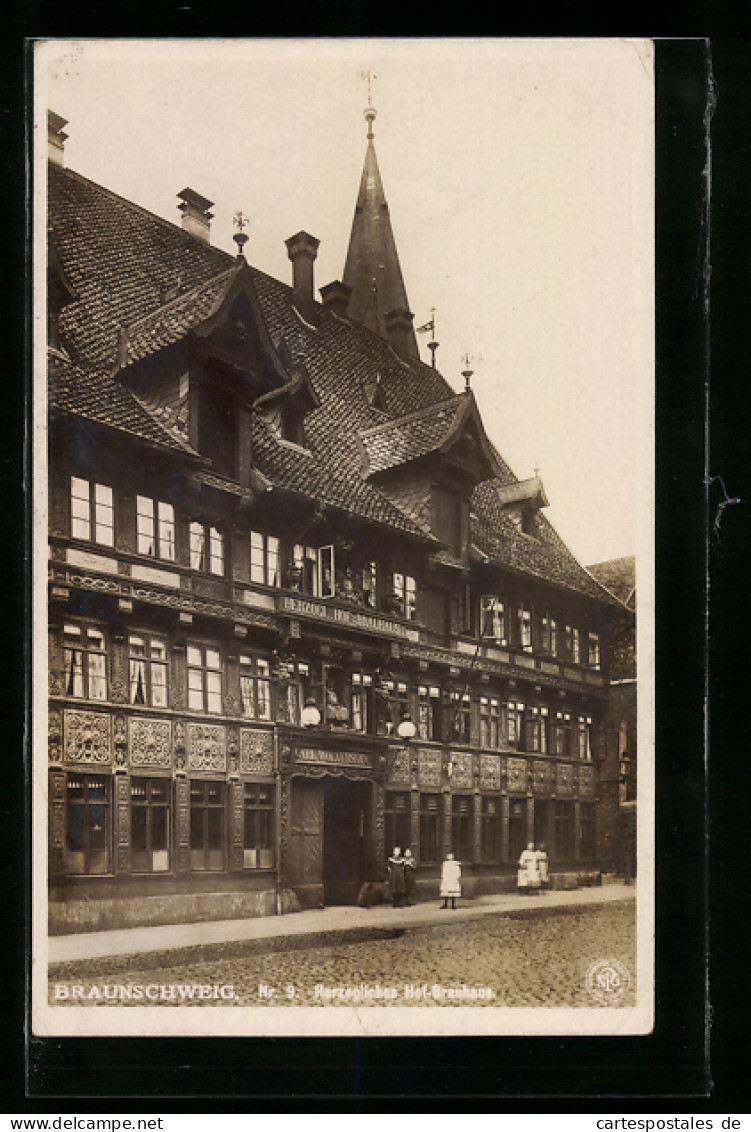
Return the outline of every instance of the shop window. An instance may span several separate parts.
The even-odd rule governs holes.
[[[164,872],[170,869],[170,794],[171,784],[168,779],[132,778],[131,783],[131,867],[134,872]]]
[[[494,797],[481,797],[481,852],[482,860],[487,863],[497,863],[501,861],[502,838],[502,819],[500,798]]]
[[[578,716],[578,758],[584,761],[592,761],[592,719],[588,716]]]
[[[600,655],[600,642],[598,634],[590,633],[588,637],[588,664],[590,668],[599,670],[601,662]]]
[[[451,718],[448,741],[463,744],[471,744],[471,699],[469,693],[463,693],[457,690],[452,690],[450,696]]]
[[[395,572],[392,576],[392,599],[390,611],[408,620],[413,620],[416,616],[417,588],[415,578],[405,573]]]
[[[270,869],[274,867],[274,786],[265,784],[246,783],[244,787],[244,806],[243,861],[245,869]]]
[[[141,634],[130,634],[129,639],[129,675],[130,703],[162,707],[167,707],[167,649],[164,640]]]
[[[252,582],[270,586],[277,586],[281,583],[279,573],[280,569],[279,541],[277,537],[269,535],[256,531],[250,531],[250,578]]]
[[[418,711],[417,728],[419,738],[423,740],[441,741],[441,692],[438,686],[428,685],[424,686],[420,685],[418,689]]]
[[[584,860],[593,860],[596,855],[596,806],[591,803],[582,803],[580,810],[580,858]]]
[[[554,804],[554,847],[556,860],[571,860],[573,856],[573,803],[557,801]]]
[[[188,706],[190,710],[212,713],[222,713],[222,682],[221,659],[219,652],[213,648],[200,645],[188,645],[187,650],[188,690]]]
[[[526,801],[511,798],[509,802],[509,823],[508,827],[509,837],[509,859],[512,863],[516,863],[527,843],[527,805]]]
[[[438,794],[420,794],[420,836],[419,859],[421,863],[434,863],[442,860],[442,825],[443,813],[442,796]]]
[[[526,725],[526,749],[531,752],[543,754],[548,754],[548,734],[549,712],[547,707],[529,706],[526,711],[525,721]]]
[[[452,850],[456,859],[465,863],[471,862],[474,856],[473,849],[473,800],[471,796],[465,795],[454,795],[452,799],[451,824],[451,838]]]
[[[243,716],[254,720],[272,721],[270,665],[266,658],[254,656],[241,655],[239,659],[240,673],[241,707]]]
[[[571,753],[571,717],[569,713],[561,712],[556,712],[551,721],[551,738],[552,754],[569,757]]]
[[[174,509],[171,504],[144,496],[136,495],[136,523],[137,553],[173,561],[175,557],[175,526]]]
[[[110,778],[98,775],[70,774],[66,781],[65,843],[63,858],[64,872],[73,875],[91,875],[108,873],[110,864],[111,818]]]
[[[481,747],[494,750],[499,748],[500,744],[501,718],[501,708],[500,701],[496,698],[485,696],[481,696],[479,700],[479,718],[480,732],[479,739]]]
[[[191,569],[223,577],[225,572],[224,559],[224,535],[217,527],[196,522],[191,522],[189,527],[190,561]]]
[[[71,481],[71,536],[111,547],[114,546],[114,514],[113,493],[111,487],[72,476]]]
[[[500,645],[508,644],[506,628],[504,603],[498,598],[493,596],[483,595],[480,599],[480,636],[484,639],[489,639]]]
[[[105,639],[103,632],[97,628],[72,624],[65,624],[63,632],[63,658],[65,695],[72,697],[91,700],[104,701],[107,695]]]
[[[385,795],[384,810],[384,830],[386,854],[390,855],[396,846],[403,849],[411,846],[410,796],[408,792],[399,792],[387,791]]]
[[[513,702],[511,701],[505,704],[505,737],[508,746],[512,748],[523,749],[524,704],[520,702]]]
[[[192,871],[220,871],[224,870],[226,817],[225,804],[225,783],[218,781],[202,781],[192,780],[190,784],[190,862]]]

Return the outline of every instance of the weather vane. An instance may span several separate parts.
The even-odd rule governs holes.
[[[368,106],[364,112],[365,118],[368,124],[368,131],[367,136],[369,140],[372,140],[373,134],[372,124],[376,116],[376,111],[372,105],[372,81],[378,78],[370,70],[361,72],[361,79],[367,80],[368,88]]]
[[[462,360],[464,363],[466,368],[461,372],[465,380],[465,390],[469,391],[470,387],[470,383],[473,372],[469,367],[472,359],[468,352],[463,355]]]
[[[244,254],[244,246],[247,242],[249,238],[242,230],[249,225],[250,221],[239,209],[233,216],[233,224],[239,230],[233,235],[233,239],[238,247],[238,254],[241,258]]]

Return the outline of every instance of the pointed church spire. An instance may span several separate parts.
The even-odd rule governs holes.
[[[419,358],[419,353],[390,219],[374,146],[373,123],[376,117],[369,89],[368,106],[364,112],[367,125],[367,147],[342,281],[352,292],[348,307],[349,316],[390,341],[399,354]]]

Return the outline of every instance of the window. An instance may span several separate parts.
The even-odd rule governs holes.
[[[588,663],[589,667],[600,670],[600,643],[598,634],[589,633],[588,640]]]
[[[419,739],[439,741],[441,736],[441,707],[440,698],[441,694],[439,686],[418,686],[418,712],[417,727]]]
[[[281,688],[277,700],[277,712],[279,720],[294,725],[299,725],[300,719],[300,713],[307,697],[309,682],[309,665],[304,662],[290,662],[290,677]]]
[[[549,653],[556,657],[558,650],[558,631],[556,621],[546,613],[541,618],[540,625],[541,647],[542,651]]]
[[[398,572],[392,574],[392,587],[397,613],[408,621],[414,619],[416,615],[416,582],[413,576]]]
[[[133,872],[161,872],[169,870],[170,812],[170,781],[166,779],[132,778],[131,783],[131,862]]]
[[[408,685],[404,682],[397,680],[394,691],[394,704],[393,717],[394,729],[396,730],[406,715],[411,715]]]
[[[106,677],[106,659],[104,634],[100,629],[89,626],[82,627],[74,624],[65,624],[63,634],[63,657],[65,694],[72,697],[92,700],[105,701],[107,696]]]
[[[71,537],[93,541],[102,545],[114,547],[114,512],[112,488],[80,478],[71,476]]]
[[[190,710],[221,714],[222,706],[222,687],[221,660],[219,652],[213,648],[194,645],[187,646],[188,692],[188,706]]]
[[[252,582],[270,586],[276,586],[280,585],[279,570],[279,538],[255,531],[250,531],[250,577]]]
[[[462,548],[462,500],[458,493],[444,487],[434,486],[432,491],[433,511],[432,529],[435,536],[439,541],[446,544],[450,552],[457,556],[461,554]]]
[[[530,609],[520,606],[517,610],[517,637],[519,646],[525,651],[531,652],[533,648],[532,629],[532,614]]]
[[[137,553],[171,560],[175,560],[175,527],[174,510],[171,504],[138,495],[136,501]]]
[[[252,868],[269,869],[274,867],[274,786],[265,784],[246,783],[244,787],[244,838],[243,843],[244,851],[243,858],[244,868]]]
[[[495,797],[481,797],[481,857],[484,862],[495,863],[500,862],[501,858],[502,836],[502,823],[500,799]]]
[[[220,576],[224,576],[224,538],[222,533],[217,527],[196,522],[191,522],[189,529],[190,553],[190,564],[192,569]]]
[[[65,873],[81,875],[106,873],[109,869],[110,837],[110,778],[102,776],[70,774],[67,779],[66,787],[65,844],[63,856]]]
[[[362,588],[363,600],[365,604],[376,609],[378,604],[377,591],[378,570],[376,561],[369,561],[364,564],[361,569]]]
[[[300,571],[299,587],[301,591],[310,595],[318,596],[318,587],[319,567],[318,550],[313,547],[296,544],[293,549],[293,561],[295,569]]]
[[[408,792],[393,792],[387,791],[385,795],[384,813],[385,847],[387,855],[391,854],[396,846],[403,849],[412,846],[410,812],[410,796]]]
[[[524,704],[519,702],[509,702],[505,705],[506,725],[506,741],[509,747],[516,748],[522,748],[523,744],[523,737],[522,733],[524,714]]]
[[[498,749],[500,742],[501,709],[499,700],[493,697],[481,696],[479,701],[480,741],[480,746],[491,749]]]
[[[351,724],[354,730],[364,733],[369,733],[372,722],[372,675],[355,671],[352,675],[351,706]]]
[[[241,655],[239,659],[240,671],[241,706],[243,716],[255,720],[270,721],[272,717],[271,708],[270,662],[265,658]]]
[[[305,434],[303,420],[298,414],[292,411],[287,411],[282,413],[281,418],[281,429],[283,438],[300,446],[305,446]]]
[[[581,654],[580,633],[579,629],[566,625],[564,632],[565,643],[564,648],[566,659],[570,660],[574,663],[579,664],[581,660]]]
[[[394,681],[389,678],[384,678],[376,675],[374,682],[375,733],[379,735],[390,735],[393,730]]]
[[[451,824],[451,838],[452,850],[456,859],[465,863],[473,861],[473,814],[472,797],[464,795],[454,795],[452,801]]]
[[[534,753],[547,754],[548,748],[548,726],[549,712],[547,707],[529,706],[526,711],[526,749]]]
[[[451,690],[451,722],[448,740],[463,744],[469,744],[471,740],[471,701],[469,693],[462,693],[457,690]]]
[[[527,830],[527,806],[526,801],[511,798],[509,802],[509,859],[513,864],[517,862],[528,841]]]
[[[551,736],[552,754],[559,755],[569,756],[571,753],[571,717],[569,713],[556,712],[555,716],[551,722]]]
[[[219,781],[194,781],[190,782],[190,859],[191,869],[195,871],[220,871],[224,868],[225,848],[225,784]]]
[[[592,761],[592,721],[591,717],[585,716],[578,716],[578,756],[581,760],[588,761]]]
[[[508,644],[506,632],[504,604],[498,597],[483,595],[480,599],[481,620],[480,629],[480,636],[485,639],[491,639],[497,643],[504,645]]]
[[[442,836],[441,829],[443,812],[442,807],[442,796],[438,794],[420,794],[420,863],[427,863],[438,862],[442,857]]]
[[[318,574],[319,580],[320,592],[319,596],[323,598],[335,597],[336,587],[335,562],[335,552],[333,546],[326,546],[320,548],[318,552],[319,564]]]
[[[167,707],[167,649],[164,641],[150,636],[130,634],[129,639],[129,673],[130,703],[162,707]]]
[[[573,803],[556,801],[554,805],[554,847],[556,860],[570,860],[573,856]]]
[[[582,803],[580,811],[580,858],[584,860],[590,860],[596,857],[596,806],[591,803]]]

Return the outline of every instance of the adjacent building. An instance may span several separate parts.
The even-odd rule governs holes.
[[[540,477],[517,480],[488,436],[469,385],[459,393],[419,354],[375,150],[370,109],[366,157],[342,280],[315,289],[316,238],[303,231],[286,240],[292,281],[285,284],[255,269],[241,217],[235,257],[211,245],[211,201],[189,187],[177,193],[182,223],[173,225],[64,166],[65,119],[49,115],[49,919],[53,931],[284,912],[304,906],[354,903],[381,880],[392,846],[411,846],[419,863],[418,894],[434,895],[441,861],[449,849],[462,861],[466,895],[513,888],[518,856],[528,840],[546,843],[555,886],[597,881],[600,870],[600,774],[611,637],[624,606],[572,557],[544,515],[548,501]]]

